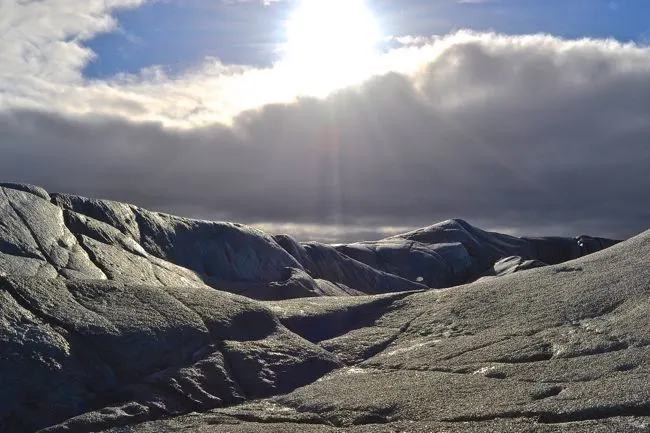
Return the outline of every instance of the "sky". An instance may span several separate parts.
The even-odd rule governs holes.
[[[190,217],[246,223],[274,233],[330,242],[376,239],[450,218],[462,218],[479,227],[520,235],[588,235],[625,238],[650,229],[650,3],[645,0],[429,0],[150,0],[0,0],[0,180],[37,184],[49,190],[128,202],[148,208]]]

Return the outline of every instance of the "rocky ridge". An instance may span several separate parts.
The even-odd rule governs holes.
[[[301,243],[286,235],[270,236],[258,230],[238,224],[193,220],[145,210],[128,204],[61,194],[50,194],[40,188],[28,185],[0,184],[0,271],[8,275],[74,280],[87,279],[156,286],[210,287],[260,300],[276,300],[305,297],[374,294],[452,287],[486,276],[502,275],[523,268],[565,262],[613,245],[614,241],[584,236],[573,238],[520,238],[481,230],[461,220],[451,220],[409,233],[378,241],[334,246],[311,242]]]

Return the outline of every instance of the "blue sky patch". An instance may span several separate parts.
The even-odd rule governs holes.
[[[113,32],[99,35],[85,44],[96,53],[96,58],[85,67],[84,76],[91,78],[106,78],[119,73],[135,73],[144,68],[157,65],[173,75],[200,64],[207,58],[218,58],[225,63],[267,66],[280,58],[279,48],[284,39],[284,25],[297,1],[281,1],[265,6],[258,1],[240,2],[219,2],[199,0],[183,1],[174,0],[151,2],[139,8],[119,12],[116,17],[121,27]],[[422,1],[412,0],[375,0],[369,2],[385,35],[429,36],[466,28],[481,31],[493,31],[510,34],[547,33],[568,38],[594,37],[646,43],[650,37],[650,2],[643,0],[614,1],[604,0],[496,0],[459,2],[454,0]]]

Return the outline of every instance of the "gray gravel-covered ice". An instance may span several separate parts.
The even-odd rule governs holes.
[[[35,186],[2,184],[0,194],[0,432],[311,432],[650,432],[650,265],[650,231],[622,243],[598,238],[519,238],[480,230],[461,220],[452,220],[384,240],[343,245],[303,244],[285,235],[272,236],[242,225],[192,220],[143,210],[132,205],[49,193]]]
[[[258,230],[238,224],[192,220],[145,210],[129,204],[58,194],[50,194],[37,186],[0,183],[0,273],[46,278],[106,280],[131,284],[198,287],[207,286],[261,300],[276,300],[306,297],[375,294],[449,287],[469,282],[485,276],[503,275],[532,267],[529,263],[540,265],[560,263],[611,246],[615,241],[584,236],[575,238],[520,238],[481,230],[461,220],[451,220],[409,233],[378,241],[333,246],[310,242],[300,243],[286,235],[270,236]]]

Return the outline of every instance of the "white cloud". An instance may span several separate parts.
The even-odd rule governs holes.
[[[344,76],[357,84],[347,87],[277,65],[267,70],[209,62],[176,78],[168,77],[157,68],[108,80],[85,80],[80,69],[91,54],[81,46],[82,40],[115,25],[109,16],[115,7],[136,6],[138,1],[92,2],[54,1],[2,4],[0,53],[7,59],[0,71],[0,173],[9,180],[33,182],[53,189],[136,202],[150,207],[210,218],[227,218],[308,233],[320,231],[325,238],[347,237],[365,227],[377,233],[387,233],[386,227],[423,225],[450,217],[463,217],[486,227],[508,227],[519,232],[540,233],[551,227],[558,235],[582,232],[623,237],[647,227],[650,216],[650,180],[646,171],[650,161],[650,48],[608,40],[565,40],[546,35],[513,36],[465,32],[430,38],[415,37],[401,40],[403,46],[381,56],[363,69]],[[327,96],[326,89],[338,86],[344,88]],[[299,94],[316,94],[316,98],[295,98]]]
[[[0,56],[3,60],[3,67],[0,72],[3,81],[8,78],[15,80],[21,77],[38,79],[57,84],[71,83],[80,80],[79,70],[93,54],[81,46],[81,42],[90,38],[95,34],[113,29],[116,24],[110,13],[119,8],[136,7],[145,0],[57,0],[37,1],[3,0],[1,5],[2,9],[0,16]]]
[[[168,77],[161,67],[153,66],[136,74],[117,76],[107,80],[87,80],[82,75],[83,68],[95,55],[82,44],[99,33],[115,29],[117,24],[111,16],[117,9],[141,5],[145,0],[52,0],[40,2],[8,1],[0,18],[0,31],[4,36],[0,44],[0,55],[5,61],[0,72],[0,107],[39,109],[74,115],[99,115],[118,116],[141,121],[159,121],[169,126],[190,127],[217,122],[229,123],[239,112],[276,102],[291,102],[299,95],[325,96],[334,89],[362,81],[370,76],[391,71],[408,72],[427,61],[427,51],[404,51],[392,53],[352,65],[348,64],[330,68],[326,73],[307,68],[281,63],[267,69],[256,69],[244,66],[224,65],[216,59],[208,60],[201,66],[176,77]]]
[[[325,96],[334,89],[361,82],[371,76],[395,72],[415,77],[420,69],[435,67],[435,73],[424,86],[438,85],[443,93],[445,88],[455,92],[455,87],[447,85],[449,80],[458,81],[464,74],[478,72],[465,64],[457,72],[455,55],[471,47],[490,46],[492,50],[505,50],[528,53],[532,50],[545,50],[559,62],[577,62],[581,59],[551,51],[572,51],[581,56],[624,55],[623,62],[643,62],[649,52],[645,48],[598,40],[564,41],[547,36],[509,37],[492,34],[478,34],[463,32],[444,37],[407,36],[394,39],[404,46],[360,64],[342,65],[329,69],[327,73],[297,69],[281,63],[267,69],[222,64],[217,60],[209,60],[201,66],[176,77],[168,77],[160,67],[152,67],[137,74],[117,76],[108,80],[86,80],[82,75],[82,68],[95,55],[82,45],[84,41],[99,33],[115,28],[116,24],[111,15],[117,8],[136,7],[145,0],[56,0],[33,2],[10,0],[0,16],[0,31],[4,36],[0,42],[0,55],[5,61],[0,72],[0,107],[39,109],[74,115],[97,115],[118,116],[141,121],[159,121],[169,126],[190,127],[218,122],[228,123],[242,111],[259,107],[268,103],[293,102],[298,95]],[[465,103],[466,98],[480,98],[495,90],[495,77],[486,76],[484,81],[472,80],[473,90],[446,96],[446,102]]]

